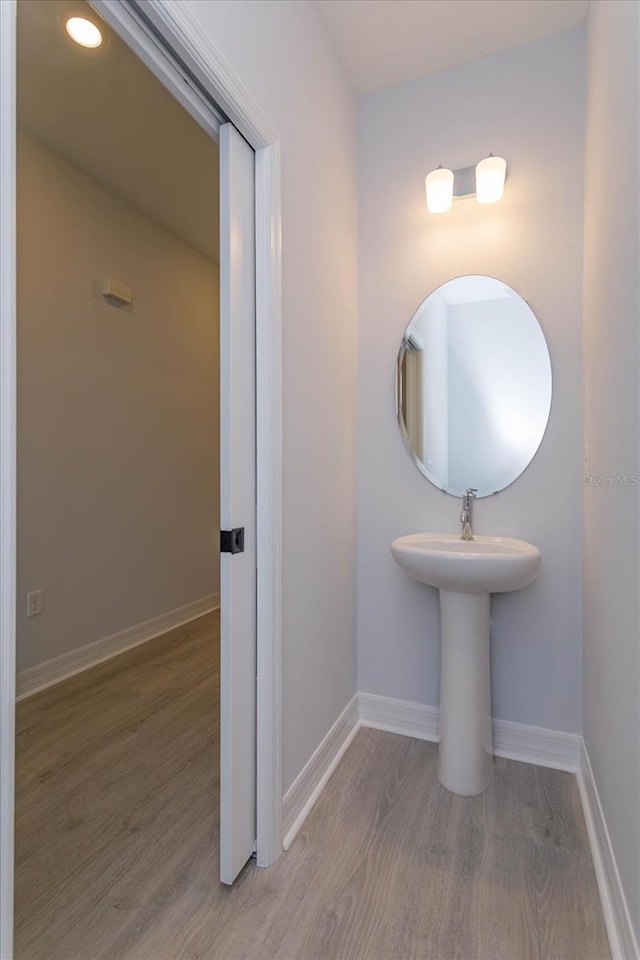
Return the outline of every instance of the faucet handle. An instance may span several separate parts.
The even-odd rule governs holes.
[[[466,496],[471,498],[475,498],[477,493],[477,488],[467,488],[466,492]]]

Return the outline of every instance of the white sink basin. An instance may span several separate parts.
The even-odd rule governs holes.
[[[473,540],[463,541],[458,534],[440,534],[422,533],[400,537],[392,542],[391,551],[396,562],[413,578],[426,584],[446,591],[477,594],[515,591],[529,585],[535,578],[541,562],[541,553],[538,548],[522,540],[505,537],[475,536]]]

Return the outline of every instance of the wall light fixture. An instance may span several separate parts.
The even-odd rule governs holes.
[[[490,204],[502,200],[506,175],[506,161],[501,157],[495,157],[491,153],[487,158],[483,159],[476,166],[476,195],[479,203]]]
[[[462,199],[475,196],[480,203],[487,204],[495,203],[503,197],[507,166],[503,157],[495,157],[491,154],[476,165],[452,171],[440,166],[428,174],[425,181],[428,210],[433,213],[442,213],[450,209],[454,199]]]
[[[445,212],[450,209],[452,205],[454,184],[454,172],[439,165],[438,168],[430,172],[425,178],[426,198],[428,210],[433,213],[440,213]]]

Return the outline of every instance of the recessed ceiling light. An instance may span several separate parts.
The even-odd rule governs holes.
[[[103,39],[100,31],[96,25],[87,19],[80,17],[71,17],[66,22],[66,30],[69,36],[77,43],[85,47],[91,48],[95,48],[101,45]]]

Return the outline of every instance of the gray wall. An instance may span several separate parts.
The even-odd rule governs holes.
[[[639,406],[639,198],[639,8],[637,3],[592,0],[587,31],[587,122],[586,126],[584,320],[585,442],[590,445],[592,477],[637,476],[640,471],[638,418]],[[584,496],[584,736],[636,933],[640,938],[640,697],[639,507],[637,486],[586,484]]]
[[[218,277],[215,264],[28,135],[20,135],[18,162],[18,669],[24,669],[218,591],[219,466]],[[134,313],[117,310],[92,296],[92,281],[112,275],[133,287]],[[44,591],[43,615],[26,619],[26,592],[38,588]]]
[[[358,645],[359,689],[429,705],[439,704],[439,616],[437,592],[407,578],[391,559],[388,544],[398,535],[420,531],[458,530],[459,502],[428,484],[406,454],[395,418],[393,394],[394,364],[403,330],[424,296],[457,274],[487,274],[505,281],[528,300],[548,339],[554,380],[554,394],[548,430],[533,464],[509,489],[475,504],[476,531],[522,537],[541,547],[543,559],[539,578],[527,590],[494,598],[492,638],[493,708],[495,717],[565,731],[582,729],[581,552],[582,445],[581,342],[582,214],[584,32],[578,29],[477,60],[448,71],[363,97],[360,102],[359,143],[360,195],[360,303]],[[424,176],[440,162],[454,169],[475,163],[491,151],[505,156],[510,168],[503,202],[487,208],[472,200],[457,202],[451,212],[437,217],[426,212]]]
[[[355,522],[356,430],[358,322],[357,303],[357,186],[356,99],[315,4],[307,0],[183,0],[183,5],[194,16],[280,134],[282,154],[283,276],[284,458],[283,653],[283,789],[293,781],[356,690]]]

